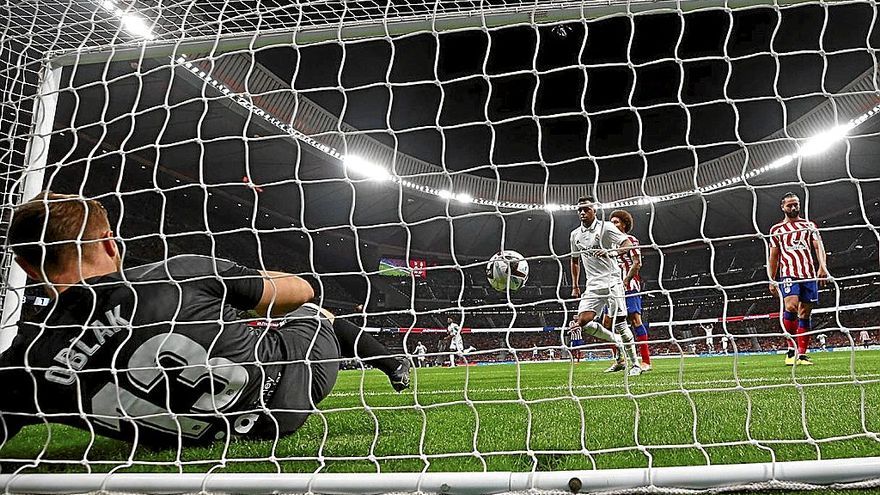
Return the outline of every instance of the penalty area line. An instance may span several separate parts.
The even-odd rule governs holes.
[[[604,389],[616,387],[623,388],[624,383],[614,384],[590,384],[570,385],[509,387],[478,388],[468,387],[467,393],[534,391],[575,390],[583,390]],[[786,383],[797,384],[788,377],[784,378],[778,377],[757,377],[753,378],[706,380],[698,380],[678,382],[645,383],[646,386],[665,388],[677,387],[683,385],[735,385],[739,383]],[[359,391],[355,392],[346,392],[332,393],[329,397],[389,396],[399,396],[398,392],[386,391]],[[815,381],[852,379],[852,375],[826,375],[820,376],[799,377],[798,383],[809,383],[816,386]],[[429,390],[418,390],[417,395],[445,395],[463,393],[463,389]],[[880,377],[880,373],[856,375],[858,380],[869,380]],[[859,383],[852,380],[853,384]]]

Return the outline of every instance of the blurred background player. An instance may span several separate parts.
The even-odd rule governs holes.
[[[721,345],[723,354],[727,355],[728,353],[729,339],[727,335],[722,335],[721,340]]]
[[[706,336],[705,341],[707,348],[707,350],[710,354],[715,352],[713,335],[714,329],[714,323],[707,323],[700,325]]]
[[[861,344],[864,348],[868,348],[873,342],[870,333],[866,329],[860,330],[859,339]]]
[[[789,340],[789,347],[785,361],[785,365],[813,365],[806,353],[810,341],[811,313],[814,306],[818,301],[818,284],[825,285],[828,274],[826,263],[826,254],[818,228],[814,223],[800,217],[800,201],[796,194],[789,192],[782,197],[781,208],[786,218],[770,228],[770,243],[767,273],[770,280],[769,289],[774,296],[781,295],[783,304],[782,323],[785,331],[790,335],[796,336],[796,353]],[[811,250],[815,250],[818,272],[815,267]]]
[[[421,341],[418,341],[417,345],[414,350],[414,352],[417,358],[416,363],[419,368],[424,367],[425,365],[427,349],[422,343]]]
[[[615,259],[618,252],[630,249],[631,243],[627,236],[610,222],[599,220],[596,216],[595,201],[590,197],[579,197],[577,206],[580,223],[570,234],[571,258],[572,297],[580,297],[576,324],[590,335],[622,347],[630,363],[629,375],[635,376],[642,372],[637,360],[633,335],[627,324],[626,319],[623,282]],[[594,319],[606,306],[615,334]],[[580,287],[580,262],[583,262],[586,282],[582,298]],[[616,362],[611,368],[618,367]]]
[[[447,330],[447,337],[449,340],[449,348],[450,354],[449,358],[450,362],[450,367],[455,367],[455,356],[458,355],[464,359],[464,354],[477,350],[471,346],[465,349],[463,343],[463,339],[461,333],[462,327],[450,317],[447,318],[448,325]]]
[[[625,210],[615,210],[611,215],[611,221],[621,232],[625,233],[632,246],[631,249],[621,251],[618,256],[618,263],[620,267],[625,294],[626,312],[626,320],[635,336],[636,341],[643,342],[637,345],[641,358],[641,368],[643,372],[651,370],[649,347],[647,343],[648,337],[648,331],[642,320],[642,301],[640,293],[642,286],[640,274],[641,263],[641,252],[639,248],[639,241],[633,236],[629,234],[634,226],[633,216]]]
[[[572,357],[578,362],[582,360],[583,351],[580,347],[584,344],[581,327],[577,325],[577,320],[572,320],[569,324],[568,332],[569,338],[569,346]]]
[[[827,350],[827,337],[825,333],[820,333],[820,334],[816,336],[820,346],[820,349],[824,351]]]

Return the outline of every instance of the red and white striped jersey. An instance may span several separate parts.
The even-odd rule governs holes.
[[[582,334],[582,330],[580,326],[575,326],[568,329],[569,336],[571,341],[577,340],[581,340],[583,339]]]
[[[639,241],[634,236],[628,235],[627,236],[635,249],[626,250],[620,253],[618,257],[618,264],[621,270],[621,279],[625,280],[628,273],[633,265],[633,255],[635,251],[640,254]],[[638,272],[624,289],[626,291],[641,291],[641,278]]]
[[[817,227],[813,222],[799,218],[791,222],[783,221],[776,224],[770,229],[770,246],[780,249],[778,278],[809,279],[816,277],[812,253],[812,242],[821,238]]]

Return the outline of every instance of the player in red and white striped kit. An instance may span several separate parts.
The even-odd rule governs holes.
[[[781,205],[785,218],[770,229],[770,249],[767,269],[770,280],[770,292],[775,296],[781,292],[783,303],[782,323],[785,330],[792,335],[796,335],[797,353],[789,345],[785,365],[813,365],[806,353],[810,342],[809,332],[811,327],[810,317],[813,307],[818,301],[818,284],[824,285],[828,276],[826,261],[826,253],[817,226],[812,222],[800,217],[800,201],[796,194],[789,192],[782,198]],[[815,251],[818,270],[814,267],[814,262],[811,250]]]

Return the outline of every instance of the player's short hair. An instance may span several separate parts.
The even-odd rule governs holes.
[[[41,266],[46,273],[58,273],[63,271],[72,263],[78,263],[79,257],[76,241],[95,241],[110,228],[107,212],[99,201],[75,195],[58,194],[47,190],[39,193],[34,197],[16,208],[12,216],[8,237],[9,243],[13,252],[33,267]],[[83,259],[89,259],[98,247],[96,243],[86,242],[81,245]]]
[[[616,210],[611,213],[610,218],[617,218],[623,224],[625,233],[629,233],[632,229],[634,224],[634,220],[631,214],[624,210]]]
[[[586,203],[592,205],[596,202],[594,197],[590,196],[582,196],[577,199],[577,203],[578,205]]]
[[[782,198],[780,204],[784,204],[785,200],[791,198],[799,198],[797,194],[793,192],[789,191]]]

